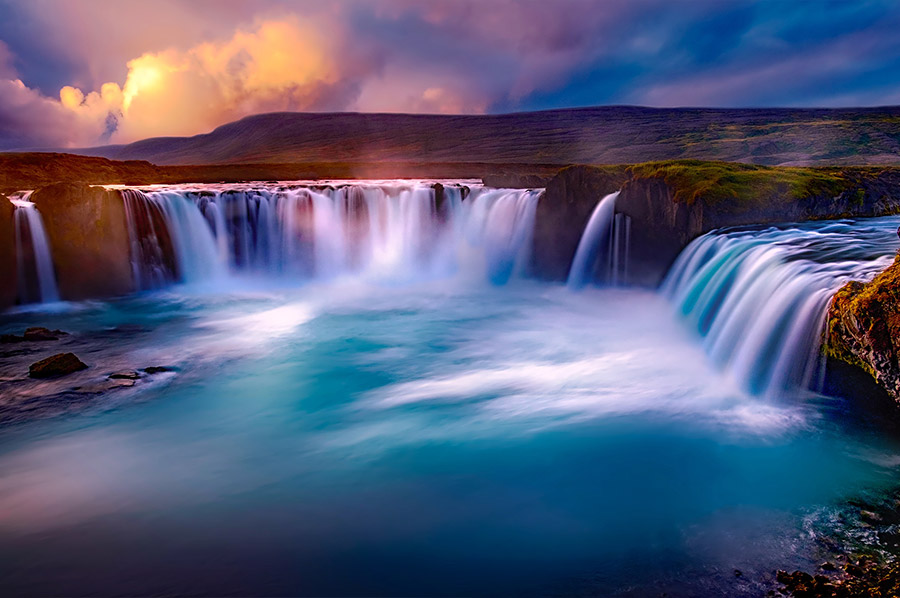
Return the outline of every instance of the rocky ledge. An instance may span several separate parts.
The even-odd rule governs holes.
[[[826,351],[830,357],[858,366],[873,376],[895,401],[900,402],[900,255],[893,264],[867,284],[853,281],[841,288],[835,296],[829,310],[826,335]]]
[[[870,217],[900,213],[900,168],[772,168],[746,164],[681,160],[620,166],[575,166],[563,169],[547,183],[546,190],[538,205],[534,239],[532,270],[537,277],[554,280],[564,280],[585,225],[598,201],[606,194],[621,190],[615,210],[632,219],[629,282],[651,286],[658,284],[681,250],[694,238],[717,228],[756,224],[837,218]]]

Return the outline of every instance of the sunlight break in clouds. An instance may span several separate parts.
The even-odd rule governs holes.
[[[44,96],[19,80],[11,66],[0,74],[7,74],[9,81],[0,80],[0,86],[10,88],[0,109],[9,113],[7,118],[31,133],[31,143],[71,147],[93,145],[104,142],[124,143],[159,135],[187,136],[210,131],[218,126],[253,114],[277,111],[327,111],[352,110],[450,113],[486,111],[488,101],[474,93],[461,94],[453,91],[453,74],[423,76],[414,72],[389,70],[386,74],[378,56],[363,44],[341,43],[349,36],[338,20],[289,17],[258,21],[254,27],[237,30],[230,39],[218,42],[206,41],[184,50],[170,49],[144,54],[127,62],[128,72],[123,84],[108,81],[92,92],[68,84],[60,89],[58,101]],[[18,122],[24,115],[55,124],[37,132],[33,122]]]
[[[294,18],[281,21],[264,21],[251,31],[239,30],[225,43],[202,43],[184,52],[173,50],[145,54],[128,62],[128,74],[123,87],[114,82],[104,84],[100,90],[87,93],[70,86],[63,87],[60,93],[61,106],[98,131],[110,127],[111,141],[124,142],[160,134],[173,135],[192,135],[252,113],[283,110],[314,110],[331,103],[335,95],[341,96],[348,72],[336,63],[335,53],[318,28]]]

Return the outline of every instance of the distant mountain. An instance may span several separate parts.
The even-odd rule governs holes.
[[[498,115],[424,115],[352,113],[273,113],[251,116],[193,137],[154,137],[126,145],[98,147],[74,151],[81,154],[124,160],[144,160],[163,165],[258,163],[480,162],[485,163],[563,164],[581,163],[608,164],[689,158],[745,162],[769,165],[857,164],[900,164],[900,107],[844,109],[658,109],[639,107],[614,106]]]

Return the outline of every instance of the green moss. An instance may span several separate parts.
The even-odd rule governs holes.
[[[841,169],[778,167],[770,167],[738,163],[701,161],[697,160],[680,160],[637,164],[630,167],[628,172],[635,178],[662,178],[674,191],[674,201],[691,204],[701,198],[711,206],[723,201],[751,202],[756,203],[777,200],[791,201],[820,196],[836,196],[852,188],[854,184],[846,179]]]
[[[825,351],[827,355],[860,367],[880,380],[887,372],[878,372],[869,360],[871,355],[891,356],[890,362],[895,363],[899,346],[895,346],[894,338],[900,343],[900,255],[894,263],[867,284],[853,281],[841,288],[833,298],[827,321]]]

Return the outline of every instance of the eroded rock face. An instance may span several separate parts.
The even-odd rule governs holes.
[[[826,350],[829,356],[860,367],[872,375],[894,400],[900,402],[900,331],[900,256],[892,265],[868,284],[853,281],[841,288],[834,298],[829,310],[826,337]]]
[[[4,195],[0,194],[0,309],[4,309],[13,305],[17,297],[17,280],[15,246],[14,216],[13,218],[14,207]]]
[[[632,217],[629,282],[654,286],[661,281],[680,252],[691,240],[710,231],[724,227],[849,217],[871,217],[900,213],[900,173],[892,171],[878,172],[863,172],[851,171],[843,174],[844,188],[835,194],[822,191],[797,199],[791,199],[789,187],[775,184],[742,198],[712,200],[702,195],[690,201],[677,199],[679,188],[663,179],[634,177],[623,184],[616,206],[616,211]]]
[[[589,166],[572,166],[562,170],[547,183],[545,192],[538,201],[533,242],[532,263],[532,273],[539,278],[558,281],[566,279],[582,233],[597,203],[605,196],[618,190],[625,180],[624,170],[603,169]]]
[[[120,192],[76,183],[57,183],[37,190],[31,197],[41,213],[47,230],[57,275],[60,294],[63,299],[72,300],[120,295],[135,290],[130,259],[130,246],[124,204]]]

